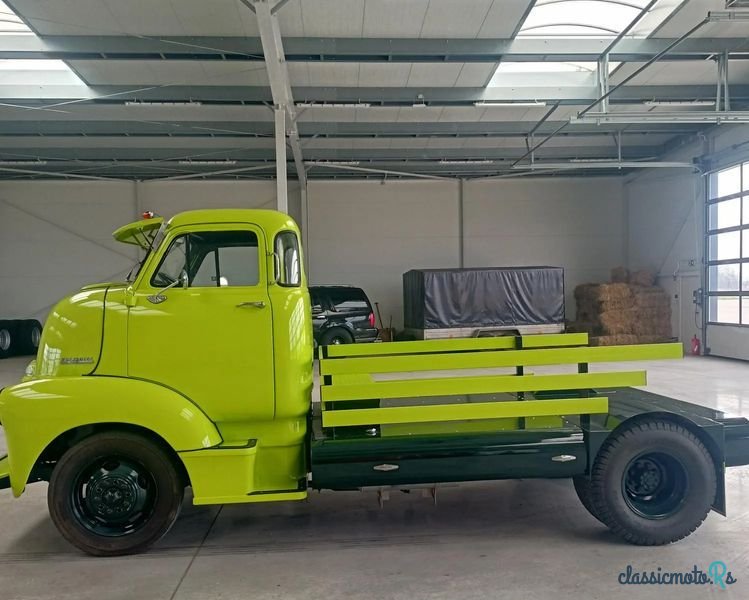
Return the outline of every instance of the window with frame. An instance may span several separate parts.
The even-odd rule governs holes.
[[[301,270],[299,246],[297,237],[295,233],[291,231],[284,231],[277,235],[275,241],[275,268],[276,282],[280,285],[286,287],[299,287],[301,284]]]
[[[259,256],[257,235],[250,231],[212,231],[182,235],[173,240],[151,280],[151,285],[159,288],[171,285],[178,281],[182,271],[187,272],[188,287],[256,286],[259,282]]]
[[[706,217],[707,283],[708,323],[749,326],[749,161],[710,174]]]

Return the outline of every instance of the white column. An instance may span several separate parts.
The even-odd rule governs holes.
[[[283,107],[275,108],[275,128],[276,162],[277,194],[276,206],[278,211],[288,213],[287,172],[286,147],[286,112]]]

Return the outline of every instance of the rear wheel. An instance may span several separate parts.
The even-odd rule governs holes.
[[[590,480],[590,497],[595,515],[615,533],[631,543],[639,545],[662,545],[677,541],[691,534],[703,522],[710,510],[716,496],[717,480],[714,463],[708,449],[693,433],[680,425],[663,420],[637,422],[612,436],[602,447],[594,463]]]
[[[145,437],[127,432],[111,432],[94,435],[85,439],[66,452],[56,465],[51,478],[48,493],[48,503],[51,517],[61,534],[72,544],[86,553],[99,556],[114,556],[144,551],[163,536],[170,528],[179,514],[184,492],[184,485],[170,457],[156,444]]]
[[[591,488],[590,479],[586,476],[581,475],[573,477],[573,482],[574,488],[581,502],[587,511],[595,518],[599,521],[601,521],[600,517],[597,513],[592,503],[591,492]]]
[[[347,330],[340,328],[335,328],[327,331],[321,336],[320,341],[321,346],[349,344],[354,342],[354,338]]]

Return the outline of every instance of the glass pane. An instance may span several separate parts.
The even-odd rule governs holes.
[[[749,162],[743,164],[743,190],[749,190]]]
[[[214,231],[191,234],[189,252],[192,272],[188,273],[191,287],[253,286],[259,284],[259,263],[258,240],[255,233],[248,231]]]
[[[740,258],[740,249],[741,235],[738,231],[709,235],[709,260],[724,260]]]
[[[156,273],[152,276],[151,285],[155,287],[163,287],[174,284],[178,281],[181,272],[186,269],[187,259],[187,236],[181,236],[173,241]]]
[[[276,279],[279,285],[293,287],[301,285],[301,269],[297,236],[292,232],[282,232],[276,236],[275,263]]]
[[[709,227],[711,230],[737,226],[741,224],[741,198],[735,198],[733,199],[709,205]]]
[[[736,264],[714,265],[710,266],[708,270],[708,291],[712,292],[723,291],[739,291],[739,282],[740,266],[737,262]]]
[[[742,224],[749,224],[749,196],[745,196],[743,199],[742,220]],[[747,179],[744,180],[747,181]]]
[[[749,291],[749,263],[743,263],[741,269],[742,275],[741,279],[742,291]]]
[[[344,288],[337,290],[331,290],[330,295],[330,299],[335,311],[340,312],[358,311],[369,312],[369,303],[366,296],[362,290],[357,288]]]
[[[709,298],[709,321],[711,322],[735,324],[739,323],[739,296],[714,296]]]
[[[519,33],[520,36],[541,35],[564,36],[594,36],[598,37],[613,36],[622,31],[637,15],[640,9],[640,5],[644,6],[648,1],[638,0],[616,3],[593,0],[563,0],[551,3],[537,3],[528,14]]]
[[[741,298],[741,324],[745,325],[749,325],[749,297],[746,296]]]
[[[746,230],[742,230],[742,258],[749,258],[749,229],[744,229]]]
[[[710,177],[710,198],[716,198],[721,197],[737,193],[741,191],[741,165],[713,173]]]

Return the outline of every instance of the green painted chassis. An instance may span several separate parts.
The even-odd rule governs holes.
[[[609,398],[609,411],[605,414],[560,418],[558,424],[521,422],[514,428],[502,430],[461,430],[457,425],[452,432],[438,426],[431,434],[428,430],[384,436],[375,425],[329,429],[322,427],[322,412],[319,407],[313,412],[311,450],[312,487],[316,489],[350,490],[371,487],[396,486],[520,478],[562,478],[586,474],[605,439],[622,423],[631,419],[660,417],[682,423],[700,437],[712,453],[719,479],[718,492],[713,509],[725,515],[724,467],[749,464],[749,421],[745,418],[727,418],[719,411],[634,388],[599,390]],[[389,469],[376,469],[387,464]]]
[[[631,387],[646,384],[645,371],[589,372],[589,363],[679,358],[682,352],[680,344],[591,348],[584,333],[479,339],[412,342],[323,349],[321,364],[321,403],[314,407],[311,420],[310,459],[312,488],[340,490],[516,478],[557,478],[587,475],[603,442],[622,424],[637,419],[668,419],[687,427],[704,442],[714,459],[720,483],[713,509],[725,515],[724,467],[749,464],[749,419],[725,417],[722,412]],[[514,371],[481,376],[433,377],[434,370],[513,367]],[[526,367],[552,364],[575,365],[577,373],[534,375]],[[418,371],[429,375],[419,379]]]

